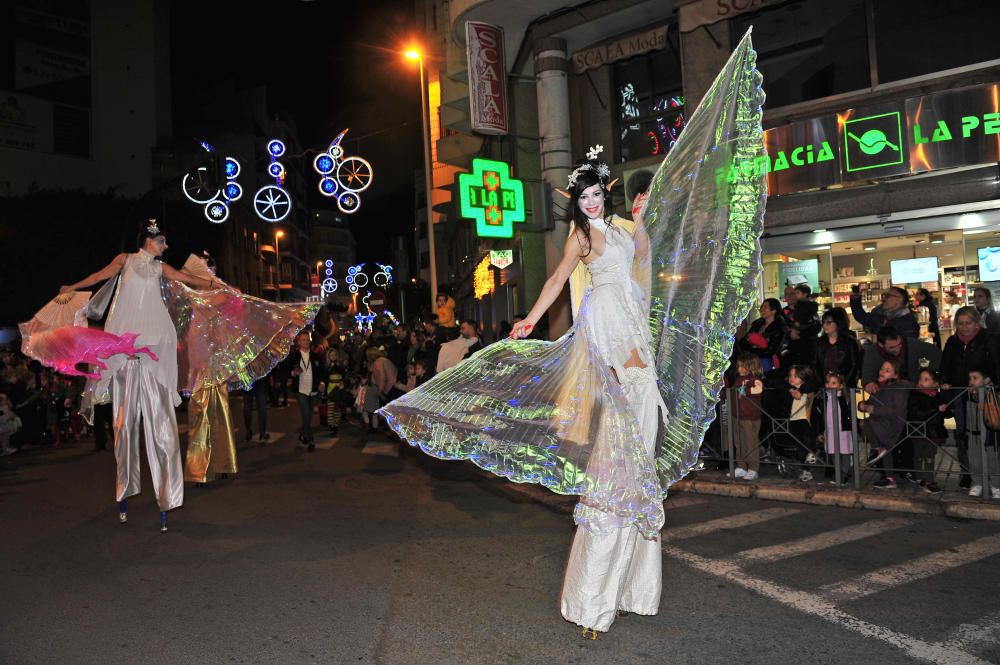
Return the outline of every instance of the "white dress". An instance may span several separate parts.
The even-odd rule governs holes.
[[[631,235],[617,227],[611,229],[602,219],[591,220],[591,226],[606,237],[605,252],[587,265],[592,284],[580,309],[577,327],[586,327],[599,355],[620,379],[629,405],[638,422],[642,443],[651,463],[661,416],[667,413],[657,386],[650,356],[650,336],[647,318],[631,278],[634,247]],[[649,615],[657,613],[660,601],[662,556],[659,536],[644,538],[634,524],[599,532],[583,528],[577,529],[568,560],[561,597],[562,617],[581,626],[607,632],[618,610]],[[634,349],[646,368],[624,367]]]

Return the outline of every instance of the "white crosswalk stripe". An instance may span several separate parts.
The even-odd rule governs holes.
[[[763,510],[729,516],[690,525],[674,528],[667,528],[661,536],[663,542],[672,542],[704,535],[722,530],[733,529],[749,526],[798,513],[802,510],[786,508],[772,508]]]
[[[791,508],[769,508],[715,519],[672,529],[668,526],[661,535],[664,555],[701,571],[726,580],[800,612],[820,618],[842,628],[888,644],[919,660],[942,665],[987,665],[988,661],[972,652],[1000,644],[1000,611],[987,615],[977,622],[961,624],[940,641],[925,640],[872,623],[839,608],[839,604],[930,577],[1000,553],[1000,533],[954,546],[846,580],[826,585],[814,591],[800,590],[748,573],[746,568],[756,563],[777,561],[816,552],[874,537],[915,523],[918,518],[895,516],[872,520],[785,542],[747,549],[719,559],[708,558],[683,549],[676,542],[721,531],[747,527],[801,512]]]
[[[969,563],[1000,554],[1000,533],[983,538],[887,567],[847,580],[823,586],[820,592],[824,597],[839,602],[859,598],[923,579]]]
[[[943,642],[953,648],[962,649],[968,649],[973,647],[1000,644],[1000,612],[995,612],[986,616],[980,621],[976,623],[962,623],[956,629],[952,630],[949,638]]]
[[[912,524],[915,520],[907,518],[892,517],[886,519],[870,521],[833,530],[797,540],[741,551],[731,557],[731,562],[743,565],[765,561],[769,562],[790,558],[871,537]]]
[[[725,561],[713,560],[688,552],[676,546],[663,545],[664,554],[703,572],[722,578],[733,584],[741,586],[803,613],[821,618],[843,628],[889,644],[918,659],[941,665],[990,665],[989,662],[950,644],[929,642],[869,622],[838,609],[834,602],[813,593],[797,590],[774,582],[749,575],[737,564]]]

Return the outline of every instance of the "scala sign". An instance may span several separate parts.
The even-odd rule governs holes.
[[[774,196],[839,184],[962,166],[1000,162],[1000,112],[995,105],[999,84],[988,84],[845,111],[841,113],[774,128],[765,132],[766,157],[758,167],[768,171],[769,195]]]
[[[490,262],[495,268],[503,270],[510,266],[513,262],[513,250],[507,249],[509,250],[490,250]]]
[[[498,135],[507,134],[509,129],[507,98],[506,66],[504,48],[504,34],[502,28],[490,24],[467,20],[466,27],[468,84],[469,82],[470,118],[471,129],[475,132]]]
[[[457,178],[460,201],[460,216],[476,221],[478,237],[505,238],[513,238],[513,222],[525,222],[525,207],[523,182],[511,177],[511,169],[507,163],[479,158],[472,160],[473,172],[459,174]]]

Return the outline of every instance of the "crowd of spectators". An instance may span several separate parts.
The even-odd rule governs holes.
[[[974,496],[983,496],[988,482],[991,497],[1000,499],[1000,467],[997,460],[996,432],[987,432],[985,462],[979,451],[969,456],[970,434],[981,434],[972,422],[977,416],[973,391],[1000,381],[1000,315],[993,309],[989,289],[976,288],[970,307],[948,302],[953,331],[942,349],[937,307],[927,290],[917,289],[913,301],[903,287],[886,288],[879,306],[867,311],[857,290],[850,297],[851,316],[863,329],[861,335],[852,331],[847,310],[834,306],[821,313],[808,284],[786,288],[784,303],[772,298],[762,301],[758,317],[737,340],[726,381],[736,399],[732,405],[735,478],[756,479],[761,457],[777,460],[779,472],[797,468],[799,481],[812,482],[817,465],[824,466],[826,478],[841,485],[857,448],[853,437],[852,416],[859,420],[859,433],[871,452],[860,463],[879,472],[873,487],[892,490],[903,477],[930,493],[940,492],[934,473],[935,457],[947,440],[946,419],[955,419],[951,429],[961,473],[960,484]],[[920,325],[914,311],[919,307],[928,312],[928,341],[920,340]],[[853,388],[857,397],[853,404],[846,397]],[[842,470],[841,477],[833,477],[836,465]]]

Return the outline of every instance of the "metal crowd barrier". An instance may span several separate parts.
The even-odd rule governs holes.
[[[842,469],[840,447],[841,417],[839,399],[829,400],[833,410],[831,431],[815,432],[824,436],[824,442],[812,445],[796,436],[792,431],[790,418],[769,412],[747,400],[742,403],[760,409],[761,427],[757,444],[761,470],[771,466],[784,476],[791,470],[807,468],[824,472],[831,468],[834,476],[830,483],[841,487],[850,486],[858,490],[869,485],[884,473],[893,475],[899,483],[930,473],[934,482],[944,490],[960,490],[962,476],[970,476],[970,485],[982,485],[982,499],[990,499],[991,486],[1000,488],[1000,474],[989,477],[989,454],[998,455],[996,448],[987,446],[988,433],[981,406],[985,403],[986,389],[954,388],[942,391],[951,410],[945,421],[946,438],[938,442],[928,435],[927,427],[931,420],[909,421],[904,414],[894,416],[901,420],[901,433],[882,458],[885,462],[878,466],[868,463],[869,453],[878,447],[865,424],[871,417],[857,409],[859,402],[868,400],[873,396],[863,389],[851,388],[846,393],[854,453],[844,454],[849,461],[849,469]],[[736,441],[738,388],[726,388],[718,413],[719,431],[707,435],[701,449],[702,468],[714,462],[719,469],[728,466],[730,477],[734,477],[737,464]],[[894,457],[894,452],[907,442],[933,445],[933,461],[929,470],[920,466],[915,445],[912,455],[916,463],[912,468],[891,465],[887,462]],[[970,455],[978,456],[982,472],[971,478]],[[823,399],[837,390],[823,388],[815,394],[814,399]],[[881,390],[902,390],[908,393],[917,389],[913,386],[890,386]],[[816,463],[805,463],[806,455],[811,452],[817,457]],[[827,441],[832,441],[833,453],[826,453]],[[782,389],[765,388],[764,394],[773,393]],[[799,454],[786,454],[792,445]],[[845,470],[850,472],[849,480],[844,484]]]

